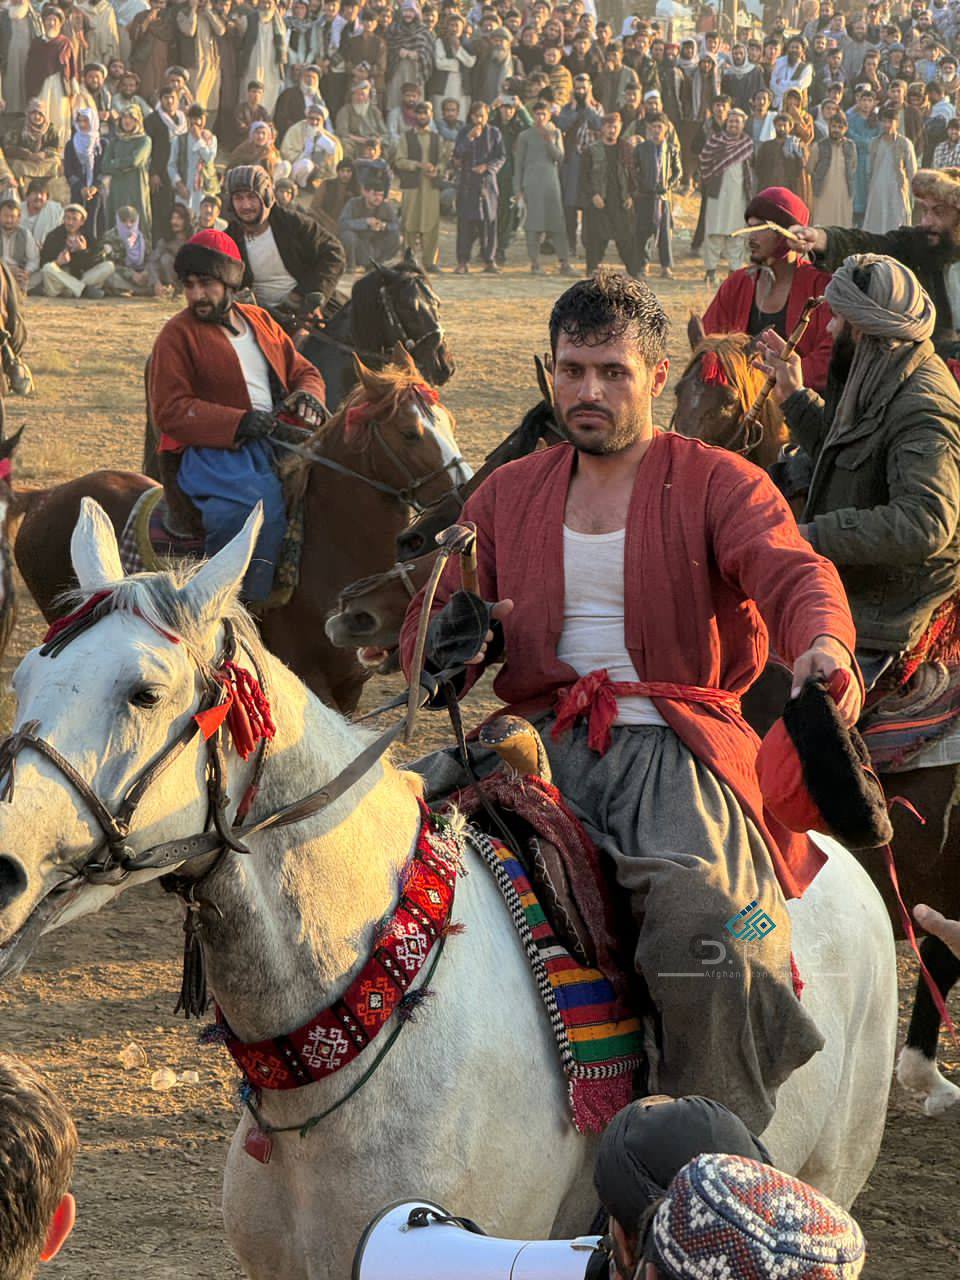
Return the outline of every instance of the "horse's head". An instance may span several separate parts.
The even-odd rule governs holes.
[[[19,972],[43,931],[101,907],[125,887],[163,875],[163,868],[123,872],[124,863],[154,845],[203,833],[208,822],[208,749],[193,717],[221,695],[213,673],[223,655],[224,619],[230,617],[245,649],[258,643],[236,597],[263,521],[258,508],[237,538],[198,570],[123,576],[115,533],[103,509],[86,498],[70,545],[81,605],[55,643],[31,651],[19,665],[13,681],[18,703],[14,732],[0,750],[0,978]],[[231,753],[230,768],[253,772]]]
[[[744,416],[764,385],[765,375],[750,362],[752,338],[745,334],[702,336],[675,386],[676,405],[671,428],[684,436],[752,456],[753,450],[746,448],[741,428]],[[761,416],[764,442],[777,450],[785,434],[782,417],[772,399],[768,398]]]
[[[397,648],[400,631],[410,600],[426,582],[435,558],[430,555],[413,562],[398,564],[388,571],[362,579],[342,589],[336,606],[327,617],[324,630],[331,643],[340,648],[355,649],[362,666],[382,669],[382,664]]]
[[[416,509],[426,508],[457,491],[471,479],[472,470],[459,453],[455,433],[455,422],[449,411],[440,403],[436,392],[425,384],[416,364],[402,346],[395,349],[395,363],[377,371],[368,368],[355,356],[358,383],[330,425],[342,424],[344,438],[352,448],[366,451],[370,477],[394,490]]]
[[[443,386],[455,372],[455,363],[448,349],[440,318],[440,301],[409,248],[399,262],[392,267],[376,264],[371,271],[357,281],[353,289],[355,332],[362,323],[363,332],[357,332],[358,346],[374,350],[389,350],[399,343],[411,356],[424,379],[434,386]]]

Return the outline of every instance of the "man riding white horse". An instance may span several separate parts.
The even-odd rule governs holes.
[[[602,272],[562,294],[551,315],[556,411],[571,441],[500,468],[470,498],[463,515],[477,524],[480,587],[503,631],[503,654],[485,643],[462,686],[464,693],[492,661],[505,661],[494,688],[505,701],[544,716],[554,782],[613,862],[639,928],[636,963],[661,1022],[658,1087],[671,1094],[707,1093],[728,1105],[758,1134],[770,1122],[778,1086],[824,1043],[791,984],[791,947],[785,896],[800,896],[823,864],[808,844],[765,821],[755,770],[756,741],[740,715],[739,700],[766,661],[767,639],[793,667],[795,689],[842,669],[852,675],[838,708],[848,724],[858,717],[862,687],[852,658],[855,630],[837,572],[800,537],[789,510],[767,477],[739,457],[652,427],[652,402],[667,384],[667,317],[645,283]],[[690,982],[707,941],[733,958],[718,983]],[[461,779],[441,758],[423,765],[431,794]],[[400,643],[404,668],[409,670],[421,598],[412,600]],[[763,937],[751,944],[737,939],[738,915],[758,911]],[[435,608],[442,609],[458,587],[453,566],[442,577]]]
[[[274,469],[274,452],[269,437],[275,426],[275,413],[279,407],[308,427],[318,425],[324,413],[324,383],[318,371],[298,353],[291,340],[263,308],[235,303],[234,294],[242,283],[244,265],[235,242],[224,232],[204,229],[179,250],[173,267],[184,286],[187,307],[167,322],[154,344],[150,367],[149,396],[153,421],[160,433],[159,451],[181,455],[176,483],[201,512],[208,557],[224,546],[237,533],[258,501],[263,503],[264,521],[255,556],[244,580],[245,598],[260,603],[270,596],[274,571],[286,529],[286,511],[282,487]]]

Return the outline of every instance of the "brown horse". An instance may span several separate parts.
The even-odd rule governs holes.
[[[374,372],[357,362],[359,383],[338,412],[303,446],[309,457],[304,503],[304,538],[298,586],[288,604],[264,613],[260,626],[265,644],[325,701],[343,711],[353,711],[368,673],[353,653],[333,647],[324,635],[324,620],[343,586],[390,563],[395,537],[414,511],[421,511],[467,481],[472,473],[457,453],[452,415],[421,395],[422,378],[409,356],[402,363]],[[46,491],[23,496],[26,513],[15,547],[16,562],[31,592],[48,621],[57,616],[59,596],[74,584],[68,546],[84,495],[102,503],[119,536],[138,497],[154,483],[142,475],[101,470]]]
[[[960,916],[960,794],[960,766],[947,765],[881,775],[885,793],[907,803],[892,804],[893,846],[903,899],[909,908],[920,902],[928,902],[952,917]],[[751,451],[743,449],[742,414],[764,382],[764,375],[748,364],[750,338],[743,334],[705,336],[696,316],[688,329],[694,352],[676,387],[677,405],[673,423],[685,435],[720,447],[733,448],[768,471],[775,466],[780,446],[788,441],[780,411],[768,399],[762,439]],[[922,978],[918,983],[906,1045],[897,1068],[902,1084],[925,1095],[925,1110],[934,1115],[960,1100],[960,1090],[940,1075],[936,1063],[940,1017]],[[781,665],[771,662],[744,700],[744,715],[761,736],[781,713],[790,691],[790,675]],[[927,936],[920,945],[923,958],[945,997],[960,976],[960,962],[940,940]],[[900,911],[881,850],[860,852],[856,855],[881,892],[897,935],[904,936]],[[720,360],[726,381],[717,379],[712,354]],[[803,507],[804,494],[793,497],[794,512]],[[711,374],[704,382],[701,372],[706,358]]]

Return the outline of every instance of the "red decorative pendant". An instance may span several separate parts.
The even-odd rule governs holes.
[[[273,1145],[273,1140],[269,1133],[265,1133],[259,1126],[255,1125],[248,1130],[244,1140],[244,1149],[252,1158],[265,1165],[270,1161]]]

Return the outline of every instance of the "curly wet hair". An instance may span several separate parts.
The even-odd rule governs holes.
[[[556,354],[557,341],[561,332],[577,346],[596,346],[628,336],[634,340],[647,366],[651,368],[666,357],[669,319],[652,290],[642,281],[610,268],[600,268],[592,276],[573,285],[557,299],[550,316],[549,327],[552,354]]]

